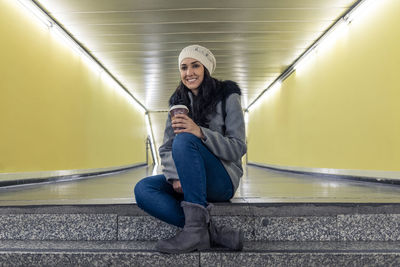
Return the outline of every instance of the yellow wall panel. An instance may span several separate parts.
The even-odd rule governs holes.
[[[400,36],[398,28],[400,24],[400,1],[394,0],[375,1],[374,6],[340,31],[336,39],[328,45],[322,45],[310,58],[306,65],[290,75],[283,83],[281,89],[265,94],[255,108],[250,109],[248,137],[249,147],[248,161],[274,165],[313,168],[394,171],[400,171],[400,88],[398,74],[400,70]]]
[[[144,115],[124,92],[107,82],[104,74],[94,70],[74,51],[15,1],[0,1],[0,121],[1,125],[0,138],[0,173],[30,172],[56,170],[70,170],[115,167],[145,162],[145,140],[147,136]]]

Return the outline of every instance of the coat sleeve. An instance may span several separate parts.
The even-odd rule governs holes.
[[[245,139],[245,127],[244,118],[239,95],[234,93],[227,97],[226,102],[226,114],[225,123],[226,129],[225,136],[219,132],[203,127],[201,129],[205,137],[202,141],[214,155],[223,160],[230,161],[236,161],[240,160],[247,150]]]
[[[167,180],[174,179],[179,179],[179,177],[177,173],[176,167],[172,157],[172,145],[175,135],[175,134],[171,125],[171,119],[169,114],[168,116],[164,133],[163,143],[159,148],[159,153],[163,170],[162,170]]]

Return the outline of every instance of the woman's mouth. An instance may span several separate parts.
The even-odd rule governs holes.
[[[187,82],[192,83],[196,81],[198,79],[196,78],[190,78],[192,79],[187,79],[186,78]]]

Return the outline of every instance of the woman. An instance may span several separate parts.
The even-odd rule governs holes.
[[[184,228],[172,239],[158,241],[156,250],[167,253],[180,253],[208,249],[212,245],[218,245],[241,251],[243,235],[240,231],[224,226],[215,226],[210,219],[211,204],[207,202],[220,202],[227,201],[233,197],[243,173],[241,163],[241,158],[246,152],[244,119],[240,101],[240,88],[233,81],[219,81],[211,77],[216,65],[215,57],[207,48],[197,45],[191,45],[183,49],[179,56],[179,66],[181,78],[181,82],[169,100],[170,106],[178,104],[185,105],[189,108],[189,115],[182,114],[176,115],[172,121],[169,114],[166,125],[163,143],[159,150],[164,174],[145,178],[138,183],[135,188],[135,195],[138,206],[151,215],[170,224]]]

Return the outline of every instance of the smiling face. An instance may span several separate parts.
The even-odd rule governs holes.
[[[204,67],[198,60],[191,58],[186,58],[181,61],[180,67],[180,71],[181,79],[183,83],[187,88],[191,90],[194,95],[197,95],[199,86],[200,86],[204,79]]]

